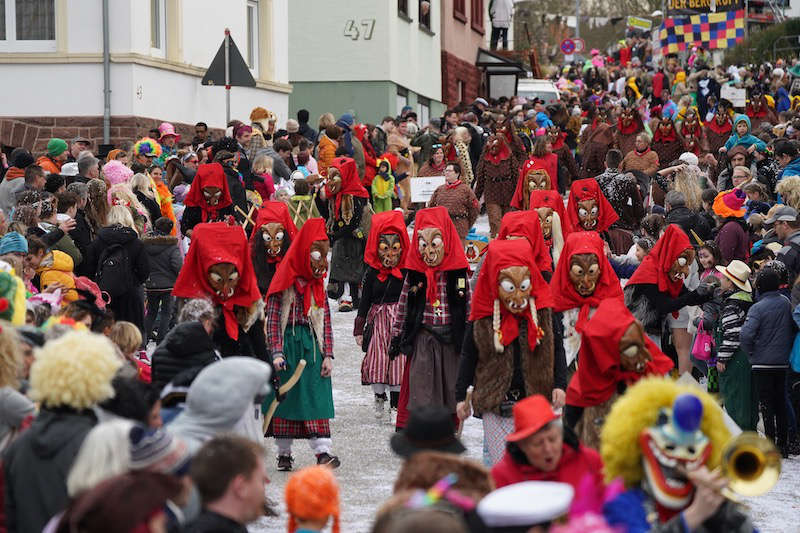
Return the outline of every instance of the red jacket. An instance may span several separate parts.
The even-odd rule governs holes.
[[[552,481],[568,483],[578,490],[578,486],[582,478],[588,473],[594,478],[597,487],[603,487],[603,478],[602,474],[603,464],[598,452],[581,444],[577,450],[564,442],[562,457],[557,469],[551,472],[544,472],[531,465],[520,464],[513,459],[507,450],[502,459],[492,468],[491,473],[497,488],[525,481]]]

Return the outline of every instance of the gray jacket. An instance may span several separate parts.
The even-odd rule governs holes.
[[[262,155],[267,155],[273,159],[273,176],[277,176],[288,181],[291,175],[291,171],[285,162],[275,150],[272,146],[268,146],[256,152],[256,157]],[[254,157],[253,161],[255,161]]]
[[[150,274],[145,283],[146,289],[171,289],[174,285],[183,263],[183,259],[178,244],[178,238],[170,235],[162,235],[148,234],[141,240],[150,263]]]

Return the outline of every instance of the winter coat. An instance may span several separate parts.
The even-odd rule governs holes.
[[[243,525],[227,517],[206,509],[204,509],[201,514],[194,519],[184,530],[185,533],[247,533],[247,528]]]
[[[195,367],[204,367],[219,359],[212,340],[201,323],[196,321],[180,323],[168,332],[164,340],[160,343],[151,356],[152,366],[152,384],[160,389],[168,383],[178,374],[187,369]]]
[[[323,133],[321,133],[319,139],[317,160],[318,162],[319,174],[325,177],[327,177],[328,168],[335,157],[335,153],[338,146],[337,142],[333,140]]]
[[[492,23],[492,27],[497,28],[509,28],[511,22],[513,11],[513,0],[491,0],[489,7],[489,12]]]
[[[771,291],[761,296],[759,300],[748,310],[746,318],[740,332],[740,345],[743,351],[747,353],[751,364],[755,368],[763,366],[776,367],[774,366],[787,367],[796,332],[796,327],[792,317],[792,308],[790,300],[777,291]]]
[[[43,155],[37,159],[36,164],[40,166],[47,173],[60,174],[62,164],[45,155]]]
[[[57,283],[62,284],[63,303],[68,304],[78,299],[78,295],[75,290],[74,265],[70,256],[63,252],[54,250],[46,255],[37,271],[39,275],[39,286],[41,290],[45,290],[50,284]]]
[[[749,309],[752,305],[752,297],[751,293],[735,289],[726,293],[721,293],[722,305],[719,320],[716,326],[716,336],[719,340],[717,347],[718,360],[726,363],[731,360],[740,348],[740,333]]]
[[[795,280],[800,273],[800,231],[797,231],[789,236],[785,242],[785,246],[780,249],[777,255],[776,259],[784,263],[789,271],[790,280]]]
[[[66,484],[66,478],[86,435],[97,422],[95,415],[91,410],[77,411],[66,407],[54,408],[44,407],[30,426],[11,446],[4,457],[4,470],[6,485],[6,507],[8,532],[37,532],[42,530],[50,518],[65,509],[69,501]]]
[[[150,224],[153,225],[158,218],[161,218],[161,208],[158,202],[153,198],[145,194],[141,191],[135,191],[135,194],[140,203],[144,206],[150,219]]]
[[[300,123],[299,126],[298,133],[307,139],[309,142],[314,143],[317,138],[317,134],[316,130],[312,128],[306,123]]]
[[[141,241],[150,263],[150,274],[145,283],[146,289],[171,289],[174,285],[183,263],[182,255],[178,246],[178,238],[170,235],[163,235],[149,234]]]
[[[223,165],[224,170],[233,205],[238,206],[244,213],[248,212],[245,184],[241,181],[239,172],[231,166]],[[235,215],[237,221],[241,222],[245,219],[241,213],[236,212]]]
[[[93,238],[91,229],[86,219],[85,211],[79,209],[74,219],[76,224],[75,228],[68,233],[70,237],[82,256],[84,255]],[[82,272],[81,265],[78,265],[77,272]]]
[[[710,238],[711,234],[711,228],[707,225],[706,220],[697,213],[684,206],[671,208],[666,217],[666,221],[667,225],[672,224],[677,224],[694,243],[694,238],[691,232],[692,230],[704,241]]]
[[[735,259],[746,261],[749,255],[750,245],[750,239],[742,221],[735,218],[728,218],[720,228],[715,240],[720,250],[724,265]]]
[[[126,320],[136,324],[142,331],[144,323],[144,298],[142,286],[149,276],[150,272],[150,266],[148,256],[136,232],[132,229],[117,224],[100,229],[97,237],[91,244],[87,250],[86,262],[88,270],[93,273],[97,273],[102,251],[113,244],[121,244],[126,250],[130,263],[131,277],[130,284],[126,293],[111,300],[109,307],[114,313],[116,320]]]
[[[17,204],[17,194],[26,189],[25,183],[25,179],[17,179],[11,180],[5,179],[0,184],[0,208],[5,215],[7,219],[10,219],[12,211]]]
[[[787,176],[800,176],[800,157],[794,159],[787,165],[783,169],[779,174],[778,181]]]

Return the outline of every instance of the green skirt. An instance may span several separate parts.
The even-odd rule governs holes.
[[[753,384],[751,366],[745,353],[741,350],[737,349],[732,359],[728,361],[725,372],[719,373],[719,390],[726,410],[731,417],[743,431],[755,431],[758,418],[757,402]]]
[[[299,421],[327,419],[335,418],[332,394],[332,382],[330,377],[321,377],[321,370],[323,358],[309,325],[287,325],[283,338],[283,353],[288,369],[277,372],[281,383],[285,383],[291,376],[302,358],[307,363],[299,381],[287,394],[284,400],[280,402],[275,414],[276,418]],[[274,392],[264,403],[267,407],[274,397]]]

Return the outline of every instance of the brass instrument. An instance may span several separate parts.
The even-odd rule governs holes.
[[[781,454],[775,445],[768,439],[759,435],[755,432],[744,432],[728,442],[723,450],[721,466],[721,472],[729,481],[729,486],[721,492],[726,498],[739,502],[738,496],[744,496],[749,497],[762,495],[770,490],[778,481],[781,470]]]

